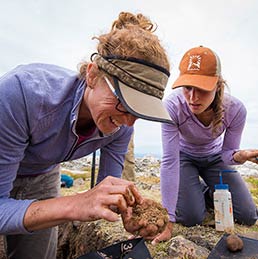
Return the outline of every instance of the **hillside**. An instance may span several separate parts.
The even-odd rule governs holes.
[[[129,238],[130,234],[123,229],[122,221],[112,223],[102,220],[89,223],[74,222],[66,224],[60,226],[59,237],[58,255],[57,259],[74,259],[85,253],[99,249]],[[172,259],[205,259],[224,233],[215,232],[214,225],[214,216],[209,214],[203,225],[189,228],[184,227],[179,224],[174,224],[173,235],[171,240],[161,243],[154,247],[148,241],[146,243],[152,255],[153,259],[160,259],[165,258]],[[160,161],[152,157],[136,158],[136,184],[143,196],[158,201],[161,199],[160,194],[159,175]],[[62,195],[67,195],[90,188],[91,162],[90,158],[82,159],[67,163],[62,164],[62,173],[70,175],[74,178],[74,185],[70,188],[61,188]],[[258,205],[258,168],[250,163],[237,167],[237,169],[243,176],[251,191],[256,204]],[[258,222],[255,226],[248,227],[235,224],[235,232],[239,234],[258,239]],[[0,259],[6,259],[1,251],[2,242],[0,237]]]
[[[146,243],[154,259],[168,258],[197,259],[206,258],[209,253],[219,240],[223,234],[215,231],[214,226],[214,215],[208,214],[206,219],[203,225],[187,228],[179,224],[174,224],[173,236],[171,240],[161,243],[154,247],[148,241]],[[101,248],[126,239],[130,236],[123,228],[122,222],[110,223],[102,220],[91,224],[84,223],[82,224],[78,223],[76,232],[77,238],[73,239],[73,244],[81,248],[73,251],[78,254],[84,253]],[[136,159],[136,184],[143,196],[159,201],[161,200],[160,193],[160,182],[159,175],[160,161],[153,157],[150,156]],[[86,159],[82,161],[79,160],[63,165],[63,172],[72,175],[75,179],[75,184],[73,188],[67,189],[63,189],[63,194],[66,195],[72,192],[81,190],[90,186],[90,179],[91,161]],[[244,177],[253,195],[256,204],[258,204],[258,167],[250,163],[235,167]],[[235,224],[235,231],[236,233],[258,239],[258,222],[255,226],[248,227]],[[58,259],[66,259],[60,252]],[[71,253],[69,258],[77,258]],[[71,229],[70,225],[65,227]],[[68,241],[70,247],[73,245]],[[80,171],[84,171],[83,175]],[[73,226],[73,229],[77,227]]]

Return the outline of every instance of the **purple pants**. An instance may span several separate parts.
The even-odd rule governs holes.
[[[201,224],[206,214],[207,208],[213,208],[213,199],[214,185],[219,183],[219,174],[220,170],[231,169],[229,166],[227,166],[222,162],[220,154],[216,155],[199,158],[197,158],[181,152],[180,155],[180,181],[178,199],[176,209],[176,221],[186,226],[193,226],[199,224]],[[233,173],[223,173],[223,183],[229,184],[229,191],[231,192],[232,198],[234,220],[240,224],[251,225],[255,224],[257,218],[257,210],[246,184],[238,172]],[[204,186],[208,187],[205,190]]]

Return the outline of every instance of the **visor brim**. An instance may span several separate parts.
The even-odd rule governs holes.
[[[154,96],[143,93],[132,88],[123,83],[115,78],[113,78],[115,83],[117,93],[120,100],[122,104],[127,110],[129,112],[136,117],[141,118],[146,120],[155,121],[159,122],[172,123],[171,119],[161,100]]]

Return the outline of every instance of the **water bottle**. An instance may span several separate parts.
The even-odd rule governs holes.
[[[213,195],[214,201],[215,222],[215,229],[218,231],[224,231],[228,233],[232,233],[234,229],[233,209],[231,193],[229,192],[229,188],[228,184],[223,184],[222,178],[222,172],[226,171],[222,171],[221,173],[220,171],[220,183],[215,185],[215,191]],[[232,172],[234,171],[229,171]]]

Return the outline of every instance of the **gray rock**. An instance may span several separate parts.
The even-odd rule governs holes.
[[[206,259],[208,256],[210,251],[207,249],[203,247],[197,245],[189,240],[185,239],[184,237],[179,235],[171,239],[171,244],[168,252],[170,256],[175,259],[187,258],[196,259]]]

